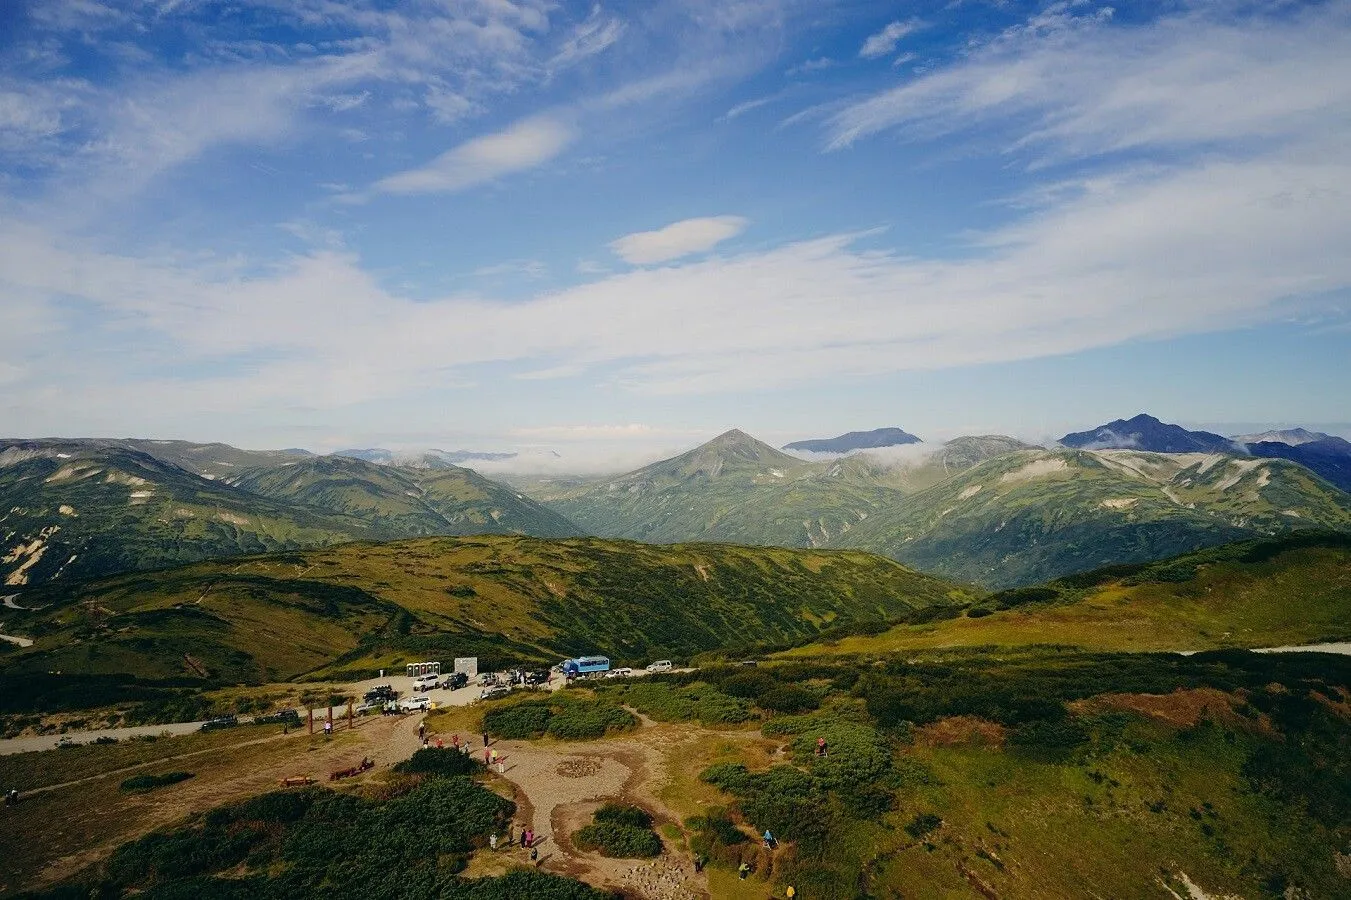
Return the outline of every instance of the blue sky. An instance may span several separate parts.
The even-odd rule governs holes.
[[[20,0],[0,7],[0,433],[15,435],[131,435],[225,441],[246,446],[552,448],[577,467],[635,462],[738,426],[775,442],[894,424],[934,439],[981,431],[1044,439],[1145,410],[1182,423],[1346,424],[1351,418],[1351,5],[1344,2],[1042,3],[705,0],[597,4],[515,0],[422,0],[408,3],[317,0]]]

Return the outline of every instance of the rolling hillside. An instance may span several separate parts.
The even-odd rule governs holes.
[[[494,533],[518,533],[544,537],[577,536],[582,530],[553,510],[475,472],[446,464],[439,468],[402,468],[337,455],[300,460],[286,465],[248,469],[226,479],[227,484],[256,495],[358,518],[380,535],[392,537]]]
[[[794,547],[823,546],[900,496],[896,491],[857,477],[842,477],[847,470],[836,463],[809,463],[783,453],[735,429],[686,453],[621,476],[567,492],[549,501],[549,505],[594,534],[663,543],[697,540]]]
[[[1030,584],[1112,563],[1144,562],[1220,543],[1304,528],[1351,529],[1351,498],[1294,463],[1211,454],[1155,454],[1130,451],[1037,451],[1021,451],[989,460],[868,519],[849,534],[849,543],[947,577],[998,587]]]
[[[796,641],[836,624],[889,621],[930,605],[971,602],[973,594],[879,557],[856,552],[783,550],[712,545],[657,546],[592,539],[540,540],[518,537],[480,536],[469,538],[424,538],[380,544],[355,544],[119,576],[66,587],[50,586],[25,594],[23,605],[41,609],[4,611],[6,631],[35,638],[34,647],[0,654],[5,673],[127,673],[154,679],[186,677],[229,683],[285,679],[326,667],[372,669],[421,656],[482,655],[498,662],[553,661],[564,655],[600,651],[629,664],[761,641]]]
[[[237,462],[284,459],[289,463],[237,470],[239,474],[219,479],[197,474],[157,456],[107,441],[84,440],[0,441],[0,583],[9,588],[24,588],[57,578],[66,580],[161,567],[212,558],[332,544],[354,540],[388,539],[426,534],[528,533],[543,536],[576,535],[580,530],[553,511],[497,483],[460,468],[407,470],[334,457],[256,454],[222,446],[142,441],[171,456],[192,457],[203,472]]]
[[[371,530],[358,520],[248,495],[138,451],[83,442],[10,442],[0,445],[0,578],[7,587],[20,588],[58,578],[67,580],[129,570],[161,567],[214,557],[334,543],[370,536]]]
[[[1238,542],[1142,565],[1110,567],[1042,585],[996,593],[968,610],[966,616],[925,625],[899,626],[881,635],[850,637],[827,645],[816,644],[790,651],[792,655],[855,653],[878,654],[905,650],[1049,645],[1097,650],[1151,651],[1286,646],[1351,640],[1351,535],[1313,531],[1264,540]]]

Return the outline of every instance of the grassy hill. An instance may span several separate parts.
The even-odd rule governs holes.
[[[1109,564],[1147,561],[1226,542],[1311,527],[1351,530],[1351,497],[1299,466],[1279,460],[1262,460],[1216,454],[1159,454],[1117,450],[1104,451],[1028,450],[1004,455],[977,465],[870,517],[849,533],[848,544],[893,557],[926,571],[997,588],[1029,584]]]
[[[555,495],[548,504],[596,535],[664,543],[686,541],[724,541],[773,546],[804,547],[823,546],[899,496],[895,491],[862,479],[840,477],[845,469],[832,463],[807,463],[734,430],[686,453],[618,477]]]
[[[409,468],[381,465],[353,458],[330,456],[298,460],[285,465],[247,469],[224,479],[228,485],[263,497],[350,516],[365,522],[378,534],[396,537],[493,533],[519,533],[542,537],[578,536],[582,530],[558,513],[498,483],[485,478],[468,469],[445,465],[439,468]]]
[[[331,457],[306,458],[275,454],[291,463],[246,469],[224,480],[200,475],[159,457],[108,441],[0,441],[0,583],[19,590],[54,579],[71,580],[126,571],[160,568],[197,560],[362,540],[388,539],[426,534],[527,533],[548,536],[576,535],[580,530],[557,513],[503,486],[460,468],[409,470]],[[188,445],[181,442],[141,442],[166,445],[171,455],[194,455],[196,449],[230,451],[223,445]],[[271,459],[273,455],[235,451],[235,462]],[[212,455],[218,467],[229,461]]]
[[[1147,453],[1125,450],[1043,450],[1000,435],[959,438],[907,466],[863,453],[822,463],[800,461],[734,430],[688,453],[616,478],[556,489],[547,503],[596,534],[656,542],[707,540],[796,547],[849,547],[872,551],[955,580],[998,588],[1035,583],[1108,564],[1147,561],[1226,542],[1308,528],[1351,530],[1351,497],[1302,467],[1288,462],[1214,453]]]
[[[208,682],[255,682],[286,679],[317,670],[389,667],[405,659],[476,654],[499,662],[554,661],[565,655],[603,651],[619,662],[644,663],[658,657],[685,659],[702,651],[750,642],[798,642],[828,627],[857,622],[886,622],[930,605],[970,602],[972,594],[883,558],[856,552],[808,551],[712,545],[658,546],[595,539],[541,540],[503,535],[466,538],[424,538],[380,544],[362,544],[192,565],[163,571],[123,575],[68,587],[46,586],[23,596],[33,611],[6,610],[5,630],[35,638],[34,647],[0,654],[0,667],[7,676],[19,673],[126,673],[151,680],[186,677]]]
[[[877,636],[850,637],[825,645],[814,645],[790,651],[794,655],[873,653],[933,649],[1059,645],[1101,650],[1157,651],[1280,646],[1351,640],[1351,535],[1312,531],[1212,548],[1153,563],[1110,567],[1037,586],[995,593],[958,618],[922,625],[899,626]]]
[[[0,578],[7,587],[20,588],[60,577],[69,580],[126,570],[162,567],[211,557],[263,552],[305,545],[322,545],[371,536],[371,529],[359,520],[246,494],[138,451],[79,442],[8,442],[0,446]]]

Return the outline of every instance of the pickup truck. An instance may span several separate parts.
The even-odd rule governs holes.
[[[431,699],[427,696],[424,695],[420,696],[415,696],[399,701],[399,709],[406,712],[419,711],[424,711],[431,708]]]

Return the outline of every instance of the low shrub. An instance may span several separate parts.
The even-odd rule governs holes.
[[[630,729],[638,725],[635,717],[607,698],[577,698],[561,692],[547,697],[500,705],[484,714],[483,727],[492,734],[507,739],[535,739],[546,735],[565,740],[585,740],[599,738],[610,732]]]
[[[124,791],[146,791],[178,783],[194,777],[194,773],[182,771],[177,771],[155,775],[139,775],[130,777],[121,782],[120,789]]]
[[[575,845],[588,852],[599,852],[605,856],[616,858],[649,858],[659,855],[663,848],[660,838],[652,829],[652,817],[648,812],[637,806],[610,803],[603,806],[594,814],[592,823],[579,830],[573,837]]]
[[[417,751],[408,759],[394,765],[394,771],[407,774],[423,774],[442,777],[464,776],[472,774],[482,766],[472,756],[454,749],[424,748]]]
[[[683,686],[644,679],[642,683],[608,686],[602,689],[605,694],[617,695],[619,700],[638,709],[641,713],[659,721],[698,721],[703,725],[736,724],[751,720],[754,716],[746,700],[731,696],[704,682],[697,681]]]
[[[611,822],[636,828],[645,829],[651,829],[653,822],[652,815],[640,807],[631,805],[610,803],[602,806],[593,816],[594,820],[598,822]]]
[[[921,840],[941,826],[942,822],[940,817],[931,813],[919,813],[905,827],[905,831],[916,840]]]

